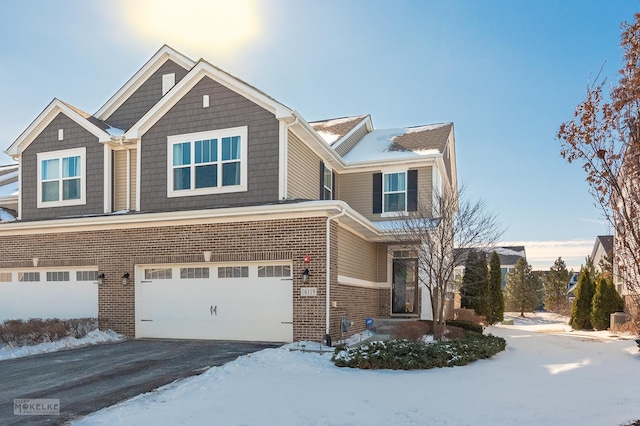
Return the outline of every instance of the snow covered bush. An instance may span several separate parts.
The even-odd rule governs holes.
[[[448,341],[439,341],[431,343],[417,342],[405,340],[378,341],[370,342],[355,348],[337,347],[332,359],[336,366],[366,369],[384,369],[403,370],[428,369],[438,367],[449,367],[466,365],[479,359],[486,359],[506,349],[506,340],[492,335],[482,335],[475,333],[467,333],[464,339]]]

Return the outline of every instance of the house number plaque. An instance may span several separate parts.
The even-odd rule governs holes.
[[[302,297],[310,297],[317,296],[317,288],[313,287],[304,287],[300,289],[301,291],[301,293],[300,293]]]

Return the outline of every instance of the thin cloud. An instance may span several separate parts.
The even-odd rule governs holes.
[[[500,244],[505,246],[516,245],[520,245],[525,247],[528,264],[529,262],[535,270],[548,270],[559,256],[566,264],[568,269],[578,271],[585,262],[586,257],[590,255],[594,244],[594,240],[582,239],[575,240],[553,241],[527,241],[505,242]]]

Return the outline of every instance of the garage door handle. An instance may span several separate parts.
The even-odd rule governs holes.
[[[210,310],[211,316],[216,315],[217,317],[217,304],[214,308],[213,304],[210,308]]]

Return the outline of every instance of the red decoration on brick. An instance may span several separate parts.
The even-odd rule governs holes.
[[[309,255],[305,255],[303,259],[304,261],[304,263],[310,263],[311,261],[311,257]]]

